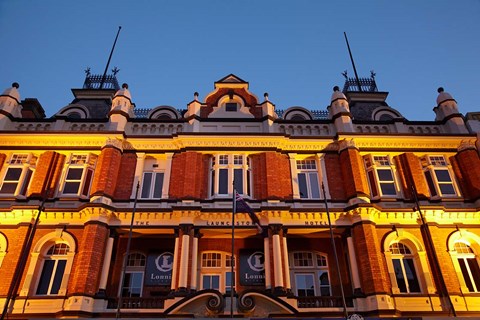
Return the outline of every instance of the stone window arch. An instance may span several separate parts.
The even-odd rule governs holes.
[[[401,294],[430,293],[434,293],[436,290],[434,286],[430,271],[428,265],[426,253],[423,244],[412,234],[399,228],[387,235],[384,240],[383,244],[383,248],[391,283],[393,294]]]
[[[477,235],[466,230],[461,229],[453,233],[448,240],[448,250],[450,255],[460,284],[461,290],[464,293],[476,293],[480,292],[480,237]]]
[[[0,233],[0,268],[7,253],[8,246],[8,242],[6,236],[2,233]]]
[[[55,231],[44,235],[33,247],[25,281],[20,294],[25,296],[34,295],[53,295],[64,296],[67,292],[67,286],[72,267],[76,249],[76,242],[72,235],[62,229],[58,229]]]

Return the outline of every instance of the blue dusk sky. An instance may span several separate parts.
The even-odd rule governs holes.
[[[293,1],[255,0],[244,1],[196,0],[127,1],[1,0],[0,5],[0,90],[7,88],[15,81],[20,83],[21,98],[38,98],[49,118],[74,99],[70,89],[82,87],[87,66],[95,75],[103,73],[118,27],[122,28],[109,69],[119,67],[118,81],[128,83],[136,108],[151,108],[161,105],[170,105],[183,110],[193,98],[193,93],[198,90],[200,101],[213,89],[213,83],[231,73],[249,82],[251,91],[262,101],[265,91],[278,110],[298,106],[323,111],[329,104],[333,86],[344,84],[343,70],[347,70],[350,77],[354,75],[343,33],[347,33],[359,76],[368,78],[374,69],[379,90],[390,92],[386,102],[410,120],[433,120],[438,87],[442,86],[457,100],[461,114],[480,110],[480,16],[480,0],[448,1],[334,1],[300,0]]]

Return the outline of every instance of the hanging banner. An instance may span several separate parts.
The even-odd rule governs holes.
[[[145,286],[160,286],[171,285],[173,262],[173,254],[169,252],[165,252],[160,254],[152,254],[148,255],[146,265]]]
[[[265,285],[265,277],[264,256],[264,252],[248,249],[240,250],[240,284],[249,286],[254,285]]]

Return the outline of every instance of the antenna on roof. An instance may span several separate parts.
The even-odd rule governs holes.
[[[358,75],[356,69],[355,65],[351,51],[347,37],[346,32],[344,32],[344,34],[346,42],[350,57],[354,71],[357,84],[358,88],[358,89],[360,92],[362,91],[361,86]]]
[[[99,89],[102,89],[103,87],[103,85],[106,79],[106,74],[112,57],[113,53],[121,28],[121,26],[119,26],[117,34],[111,50],[106,67],[103,74]]]

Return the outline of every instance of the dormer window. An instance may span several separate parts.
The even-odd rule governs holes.
[[[237,106],[239,105],[235,102],[230,102],[225,104],[225,110],[228,112],[236,112],[237,110]]]

